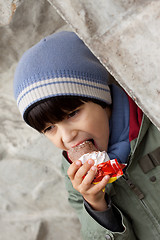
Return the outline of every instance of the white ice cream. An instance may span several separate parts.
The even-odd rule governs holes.
[[[109,156],[108,155],[105,151],[101,152],[100,151],[96,152],[98,151],[94,151],[91,153],[87,153],[81,156],[79,159],[82,163],[83,165],[87,160],[92,159],[96,162],[94,164],[95,166],[101,163],[105,162],[109,160]]]

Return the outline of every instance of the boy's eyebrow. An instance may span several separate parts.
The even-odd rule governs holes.
[[[78,109],[80,108],[78,107],[76,108],[75,108],[71,110],[63,110],[66,115],[67,115],[77,110]],[[65,116],[64,117],[65,119]]]

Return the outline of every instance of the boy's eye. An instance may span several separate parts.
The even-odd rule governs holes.
[[[53,128],[54,130],[54,125],[52,125],[43,130],[43,133],[46,133],[52,130]]]
[[[80,110],[76,110],[68,114],[68,118],[70,118],[76,115],[79,111]]]

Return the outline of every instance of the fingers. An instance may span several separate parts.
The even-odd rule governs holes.
[[[100,182],[96,184],[92,184],[93,181],[96,175],[97,170],[96,166],[92,166],[94,165],[94,161],[91,159],[89,159],[86,163],[82,165],[81,161],[78,160],[73,163],[72,163],[67,172],[68,175],[71,181],[74,188],[79,191],[82,195],[87,193],[90,194],[96,194],[101,191],[103,191],[110,178],[107,174]]]
[[[67,173],[71,181],[74,179],[76,173],[81,166],[82,165],[81,161],[78,160],[78,161],[73,162],[68,169]]]
[[[82,165],[81,161],[77,161],[72,164],[69,168],[67,172],[68,175],[73,185],[73,187],[77,189],[77,186],[84,182],[84,187],[87,184],[91,184],[95,176],[96,172],[96,168],[94,167],[93,167],[94,163],[95,162],[91,159],[86,162],[86,163]],[[86,174],[87,176],[84,179],[84,177]],[[92,169],[91,169],[92,167],[94,168]]]
[[[104,189],[108,182],[110,178],[109,174],[108,176],[107,174],[101,181],[94,185],[92,189],[92,193],[94,194],[98,192],[99,192]]]
[[[81,185],[84,190],[85,191],[89,189],[90,188],[93,181],[96,175],[97,170],[96,166],[92,166],[88,172],[87,173],[87,174],[83,180],[82,184]]]

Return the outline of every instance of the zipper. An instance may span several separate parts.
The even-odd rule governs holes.
[[[141,133],[144,121],[144,114],[142,120],[142,121],[139,132],[138,137],[137,139],[133,150],[132,153],[129,154],[127,162],[127,165],[124,171],[122,172],[124,172],[123,176],[122,176],[128,185],[131,190],[135,193],[137,197],[141,200],[144,198],[144,195],[140,188],[135,185],[129,178],[127,172],[127,170],[130,165],[132,161],[132,159],[134,155],[137,148],[137,144],[138,145],[141,134],[139,133]]]
[[[122,177],[123,177],[126,182],[131,190],[135,193],[137,197],[141,200],[144,198],[144,195],[140,188],[135,185],[129,178],[127,173],[124,173]]]
[[[141,136],[140,132],[142,131],[142,127],[144,122],[144,114],[143,116],[141,126],[139,131],[139,135],[136,142],[134,147],[132,153],[131,152],[128,158],[128,163],[126,168],[125,169],[123,176],[122,176],[125,181],[129,187],[135,194],[138,198],[139,199],[142,206],[145,210],[150,218],[152,219],[152,223],[156,226],[157,232],[160,231],[160,224],[156,217],[155,217],[150,209],[144,200],[144,195],[140,188],[135,185],[130,179],[127,173],[128,172],[126,172],[132,161],[132,159],[134,155],[140,140],[140,136]],[[158,237],[157,239],[159,239],[159,234]]]
[[[157,219],[153,214],[152,212],[144,200],[144,195],[140,188],[135,185],[129,178],[127,173],[124,173],[122,177],[123,177],[123,178],[126,182],[130,188],[136,195],[140,201],[140,202],[150,218],[151,220],[152,218],[152,222],[155,226],[157,230],[157,232],[159,231],[160,233],[160,224]]]

